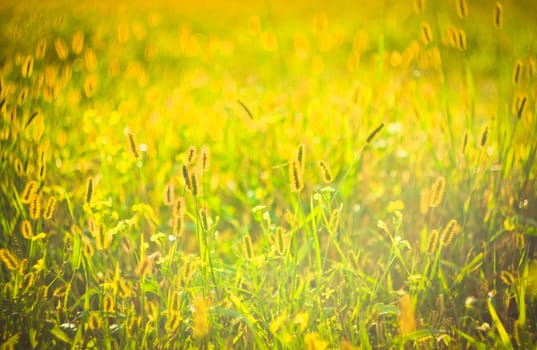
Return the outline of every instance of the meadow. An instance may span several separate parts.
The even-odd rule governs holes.
[[[291,3],[282,1],[222,2],[127,1],[115,3],[23,0],[0,5],[0,349],[428,349],[537,349],[537,114],[537,7],[530,1],[413,0],[370,3],[343,1],[328,5],[321,1]]]

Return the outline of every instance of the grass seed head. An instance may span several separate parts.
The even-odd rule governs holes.
[[[467,48],[467,42],[466,35],[465,31],[461,29],[461,30],[458,31],[457,36],[457,47],[459,50],[460,51],[465,51]]]
[[[141,158],[140,157],[140,155],[138,151],[137,144],[135,140],[134,136],[132,133],[128,132],[127,134],[128,142],[128,147],[132,155],[137,159]]]
[[[451,219],[448,223],[442,232],[441,236],[440,237],[440,243],[444,246],[446,247],[450,245],[454,238],[456,234],[460,232],[461,228],[460,226],[455,219]]]
[[[483,147],[486,145],[488,133],[488,126],[486,126],[481,136],[481,142],[480,146]]]
[[[304,186],[303,173],[299,163],[298,160],[294,159],[289,163],[289,172],[291,192],[295,192],[297,193],[301,192]]]
[[[183,164],[182,167],[182,175],[185,185],[185,186],[190,192],[192,189],[192,185],[189,168],[188,167],[186,164]]]
[[[502,28],[503,24],[503,7],[501,3],[500,2],[496,2],[495,8],[494,11],[494,17],[493,15],[494,20],[494,24],[495,28],[500,29]]]
[[[515,282],[515,278],[512,273],[508,272],[510,271],[503,270],[500,275],[502,281],[506,286],[510,286],[514,284]]]
[[[276,253],[282,256],[286,254],[289,244],[289,238],[287,234],[286,234],[281,226],[278,226],[275,233],[275,249]]]
[[[517,119],[520,119],[524,114],[527,102],[527,96],[525,95],[521,96],[517,96],[517,100],[516,98],[517,104],[516,113]]]
[[[62,38],[58,38],[54,41],[54,45],[58,58],[62,61],[63,61],[67,58],[69,54],[69,50],[65,42]]]
[[[187,151],[187,165],[191,166],[192,165],[195,163],[197,154],[197,148],[194,146],[190,146],[188,150]]]
[[[430,197],[429,206],[432,208],[439,206],[442,201],[444,194],[446,182],[445,178],[443,176],[439,176],[432,186],[430,193]]]
[[[153,266],[153,262],[154,260],[152,256],[146,256],[140,261],[135,270],[135,274],[138,276],[143,276],[148,274],[151,273],[152,268]]]
[[[114,297],[110,294],[108,294],[104,296],[102,306],[103,311],[111,313],[115,311],[115,302]]]
[[[12,254],[11,251],[5,248],[1,248],[3,249],[0,249],[0,261],[2,261],[8,270],[12,271],[18,269],[20,265],[20,262],[15,255]]]
[[[433,37],[431,28],[428,22],[423,22],[421,26],[421,37],[422,43],[426,46],[430,44],[433,40]]]
[[[424,12],[425,8],[425,0],[414,0],[413,3],[413,8],[416,14],[420,14]]]
[[[32,55],[28,55],[25,59],[22,66],[22,75],[24,78],[28,78],[32,75],[34,63],[34,60]]]
[[[435,250],[436,251],[438,244],[439,233],[438,230],[434,229],[429,233],[429,237],[428,237],[426,250],[428,254],[434,254]]]
[[[72,42],[72,49],[73,53],[77,55],[81,53],[84,46],[84,33],[80,31],[78,31],[73,35]]]
[[[185,213],[185,202],[184,197],[181,196],[176,199],[173,206],[173,216],[176,217],[184,217]]]
[[[368,144],[372,143],[371,142],[381,130],[384,126],[384,123],[381,123],[376,129],[371,132],[366,140],[366,143]]]
[[[169,182],[166,184],[164,200],[164,204],[168,206],[174,203],[174,186],[173,182]]]
[[[89,98],[93,97],[97,89],[98,83],[98,76],[94,74],[90,74],[84,81],[84,93],[87,98]]]
[[[304,144],[300,144],[297,149],[296,158],[300,167],[303,172],[305,168],[305,146]]]
[[[193,196],[197,196],[199,193],[199,184],[198,177],[196,173],[197,172],[192,172],[191,177],[191,191],[193,195]]]
[[[90,177],[88,180],[87,185],[85,199],[85,203],[90,204],[91,204],[91,201],[93,193],[93,178]]]
[[[515,65],[513,71],[513,75],[512,79],[513,81],[513,85],[518,85],[520,82],[523,68],[523,64],[521,60],[516,60]]]
[[[172,220],[172,225],[173,225],[172,229],[173,231],[173,235],[176,237],[180,237],[183,235],[184,231],[184,216],[174,216]]]
[[[420,192],[420,214],[425,215],[428,211],[430,207],[430,198],[431,190],[428,188],[423,188]]]
[[[200,153],[201,167],[201,171],[203,172],[207,172],[209,167],[210,156],[210,152],[208,146],[204,145],[201,149]]]
[[[21,235],[26,239],[32,239],[33,235],[33,231],[32,226],[29,220],[23,220],[21,223]]]
[[[466,0],[456,0],[456,6],[457,14],[460,19],[463,19],[468,16],[468,8]]]
[[[209,228],[209,221],[207,211],[205,208],[200,208],[199,212],[199,216],[201,225],[203,231],[207,231]]]
[[[30,203],[29,208],[29,212],[30,218],[34,219],[35,220],[39,219],[41,211],[41,193],[37,193],[39,194],[34,195],[31,202]]]
[[[45,208],[43,215],[43,218],[46,220],[50,220],[54,214],[54,213],[56,206],[56,198],[52,196],[50,197],[49,197],[46,203]]]
[[[35,55],[36,60],[40,60],[43,59],[46,53],[47,44],[47,40],[45,39],[41,39],[38,43],[36,48]]]
[[[254,256],[253,249],[252,241],[251,240],[250,235],[247,234],[243,237],[242,242],[243,254],[246,259],[251,260],[252,260]]]
[[[22,192],[21,197],[21,202],[24,204],[29,204],[34,196],[36,195],[38,188],[38,184],[35,180],[31,180],[26,183],[26,184]]]
[[[94,72],[97,68],[97,58],[95,52],[91,49],[86,49],[85,52],[84,57],[84,61],[86,68],[88,72]]]
[[[333,177],[329,167],[327,163],[323,160],[322,159],[319,163],[319,167],[321,172],[321,176],[324,182],[326,183],[330,183],[333,181]]]
[[[46,176],[46,163],[44,162],[39,162],[37,178],[40,180],[44,180]]]

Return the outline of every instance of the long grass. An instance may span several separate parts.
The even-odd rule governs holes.
[[[28,1],[0,6],[0,349],[63,348],[131,349],[224,348],[237,349],[534,348],[537,343],[537,265],[536,261],[537,211],[536,163],[537,145],[537,72],[535,6],[531,2],[415,1],[360,5],[343,2],[325,8],[321,2],[291,3],[273,2],[184,4],[131,2],[118,5]]]

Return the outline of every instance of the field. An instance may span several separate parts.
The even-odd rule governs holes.
[[[125,1],[117,3],[24,0],[0,5],[0,349],[410,349],[537,349],[537,6],[530,1],[413,0],[361,3],[344,1],[329,5],[317,0],[295,3],[282,1],[222,2]]]

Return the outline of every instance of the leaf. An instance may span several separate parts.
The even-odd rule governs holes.
[[[60,340],[68,344],[70,344],[71,340],[70,339],[64,331],[59,328],[59,326],[55,325],[53,329],[51,330],[51,334],[53,335]]]
[[[14,348],[15,345],[17,345],[20,337],[20,334],[15,334],[9,338],[2,344],[0,346],[0,350]]]
[[[399,311],[396,305],[387,305],[383,303],[377,303],[373,305],[373,310],[379,315],[397,315]]]
[[[487,306],[492,319],[497,329],[503,344],[507,347],[505,348],[513,349],[513,347],[508,334],[501,321],[490,299],[487,299]]]

